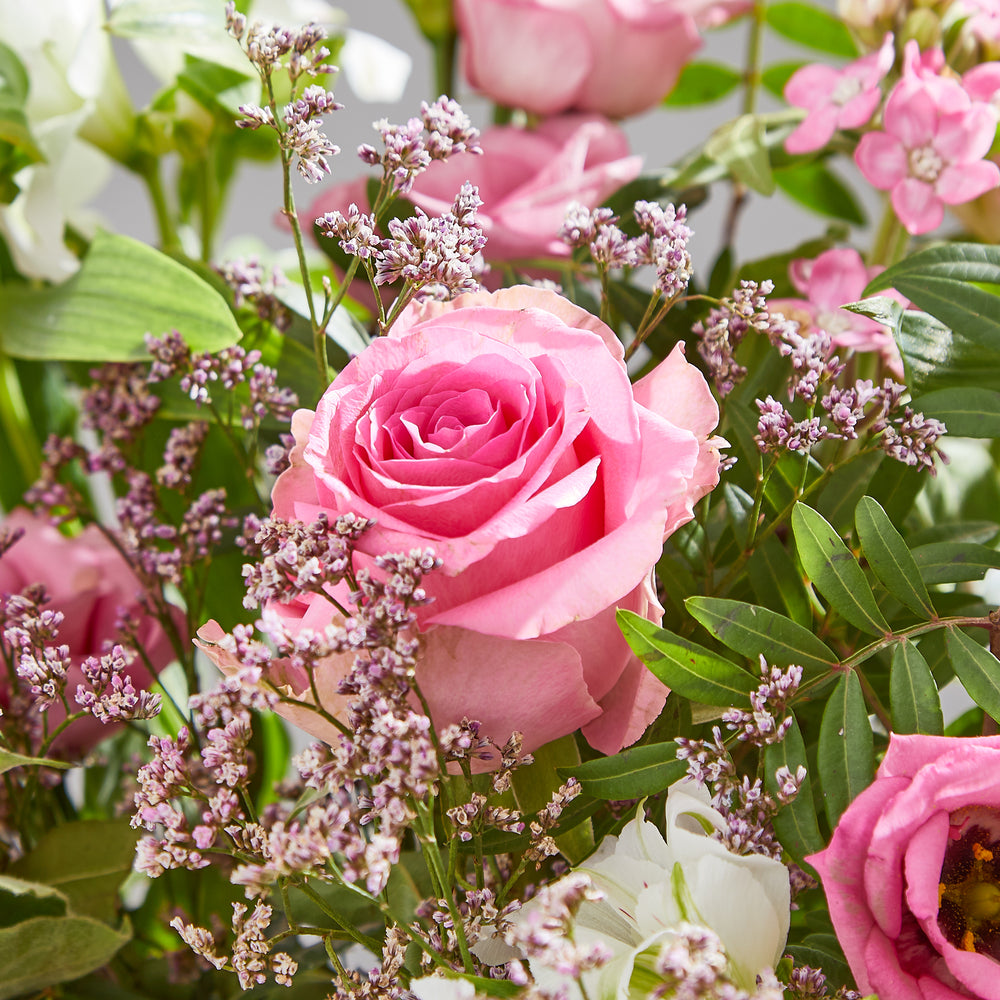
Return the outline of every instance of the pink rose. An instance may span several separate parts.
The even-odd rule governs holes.
[[[568,110],[595,111],[615,118],[639,113],[657,104],[673,87],[683,67],[701,46],[696,19],[718,24],[711,5],[673,0],[577,0],[573,3],[544,0],[456,0],[456,14],[463,47],[463,70],[471,84],[497,102],[546,116]]]
[[[366,555],[433,547],[444,566],[423,580],[434,601],[419,612],[422,647],[416,675],[437,726],[473,717],[499,743],[519,729],[528,750],[581,728],[592,745],[608,754],[634,742],[661,710],[667,691],[630,651],[615,623],[618,607],[660,620],[651,578],[665,536],[692,517],[692,505],[718,482],[717,406],[701,373],[685,361],[681,346],[633,388],[626,374],[621,346],[608,326],[556,294],[527,286],[409,308],[387,337],[375,341],[339,374],[314,412],[298,411],[293,425],[297,446],[272,495],[275,515],[307,521],[351,511],[378,521],[359,543]],[[291,630],[326,627],[336,616],[333,605],[315,594],[270,607]],[[348,665],[331,661],[318,686],[324,704]],[[306,683],[281,663],[275,681],[309,697]],[[214,623],[200,637],[217,642],[222,633]],[[303,728],[328,737],[302,712]]]
[[[174,659],[173,647],[160,624],[142,611],[139,601],[142,586],[118,552],[94,525],[72,538],[65,537],[47,521],[19,507],[4,518],[4,527],[25,529],[23,537],[0,558],[0,595],[16,594],[31,584],[43,584],[50,599],[46,607],[64,614],[57,641],[68,646],[73,660],[66,687],[67,700],[75,711],[76,687],[85,680],[80,665],[88,656],[104,654],[117,636],[115,625],[122,609],[140,622],[138,639],[154,668],[161,669]],[[78,755],[113,733],[113,724],[105,725],[89,716],[71,725],[56,743],[61,750]],[[127,670],[137,688],[146,688],[153,679],[138,657]],[[50,730],[66,717],[62,708],[55,704],[48,710]],[[5,679],[0,685],[0,696],[5,702],[10,691]]]
[[[808,859],[821,876],[835,930],[862,994],[876,993],[884,1000],[957,1000],[1000,997],[997,957],[1000,952],[1000,756],[1000,738],[951,738],[894,734],[874,782],[853,801],[841,818],[828,849]]]
[[[477,187],[483,203],[477,219],[488,239],[483,257],[493,262],[543,256],[568,257],[572,250],[557,236],[571,202],[581,202],[592,209],[641,172],[641,157],[630,155],[627,138],[617,126],[597,115],[565,115],[543,121],[537,128],[529,130],[511,126],[496,126],[483,131],[481,138],[482,155],[459,153],[444,161],[434,161],[426,171],[418,176],[407,198],[432,216],[449,211],[460,186],[467,180]],[[352,202],[364,211],[369,211],[365,179],[358,179],[326,189],[311,205],[307,214],[311,220],[336,209],[345,213]]]

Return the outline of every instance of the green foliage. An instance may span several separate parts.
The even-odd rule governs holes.
[[[817,160],[810,162],[796,163],[786,168],[776,170],[774,175],[777,186],[795,201],[820,215],[845,221],[853,225],[866,225],[866,219],[863,209],[847,185],[824,162]]]
[[[931,735],[942,735],[944,727],[943,717],[938,690],[929,666],[920,651],[911,643],[905,641],[898,644],[893,654],[890,679],[890,691],[893,731],[900,733],[921,733]]]
[[[663,103],[666,107],[691,107],[714,102],[723,98],[733,91],[742,81],[742,74],[728,66],[717,62],[691,62],[684,67],[676,84]]]
[[[931,584],[982,580],[990,568],[1000,567],[1000,552],[990,547],[970,542],[931,542],[913,549],[913,556],[923,582]]]
[[[752,114],[745,114],[718,128],[704,145],[704,153],[710,160],[723,166],[731,176],[759,194],[767,196],[773,194],[776,184],[765,139],[765,128],[761,118]]]
[[[944,389],[924,395],[914,400],[913,409],[944,422],[950,435],[977,438],[1000,438],[1000,392],[970,387],[959,389]]]
[[[795,799],[780,810],[772,823],[782,845],[799,864],[804,864],[806,855],[822,850],[825,844],[817,824],[817,814],[805,745],[798,723],[793,717],[792,725],[781,742],[768,746],[764,753],[764,774],[765,786],[773,795],[777,790],[776,771],[781,767],[787,767],[794,775],[800,765],[807,767],[807,775]]]
[[[966,691],[976,704],[994,719],[1000,720],[1000,678],[997,666],[998,661],[994,655],[957,628],[949,627],[946,633],[945,644],[954,670]]]
[[[844,22],[824,10],[799,2],[780,2],[768,5],[766,12],[766,22],[773,30],[790,40],[825,53],[850,59],[856,57],[859,52]]]
[[[776,97],[783,98],[784,89],[788,81],[795,72],[808,63],[796,61],[794,62],[785,62],[774,64],[764,69],[761,75],[761,84]]]
[[[242,335],[224,299],[198,276],[165,255],[134,239],[101,231],[96,235],[79,273],[58,287],[45,289],[7,287],[0,298],[0,339],[4,352],[14,357],[50,360],[133,361],[146,356],[144,336],[148,331],[158,335],[177,327],[193,350],[218,350],[237,342]]]
[[[73,766],[70,762],[59,761],[47,758],[41,758],[26,756],[5,749],[0,747],[0,775],[15,768],[34,765],[41,765],[58,769],[67,769]]]
[[[874,739],[867,708],[858,677],[852,670],[842,676],[828,700],[822,718],[819,735],[817,757],[819,774],[822,784],[825,810],[830,826],[834,827],[847,806],[872,780],[874,773]]]
[[[560,769],[559,774],[564,778],[572,776],[579,780],[585,794],[594,798],[613,801],[642,798],[662,791],[686,774],[686,762],[676,760],[677,745],[672,742],[632,747],[610,757],[601,757],[572,767]]]

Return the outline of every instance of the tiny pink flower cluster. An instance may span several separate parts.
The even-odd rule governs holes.
[[[994,98],[1000,85],[1000,63],[983,63],[960,78],[947,72],[941,50],[921,51],[913,39],[905,45],[901,77],[892,88],[881,111],[881,128],[863,134],[853,156],[864,177],[879,190],[889,191],[893,209],[911,236],[930,232],[942,223],[945,205],[956,205],[971,201],[1000,184],[1000,167],[986,158],[996,134],[998,112]],[[807,116],[786,140],[786,149],[793,153],[810,152],[825,147],[837,129],[858,129],[871,122],[881,103],[881,85],[894,63],[893,36],[887,35],[881,48],[838,70],[820,64],[803,67],[789,79],[784,95],[791,105],[807,109]]]

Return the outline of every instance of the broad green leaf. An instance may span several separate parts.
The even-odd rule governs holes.
[[[960,630],[949,627],[944,638],[953,669],[968,694],[979,707],[994,719],[1000,720],[1000,663],[994,655]]]
[[[979,243],[964,243],[955,242],[936,244],[911,254],[874,277],[869,283],[865,291],[866,295],[893,288],[906,295],[898,281],[915,284],[922,278],[953,281],[957,283],[974,282],[989,284],[1000,284],[1000,247]]]
[[[855,510],[855,524],[865,557],[875,574],[893,596],[912,611],[929,619],[937,617],[913,555],[881,506],[872,497],[863,497]]]
[[[774,64],[764,69],[761,75],[761,84],[776,97],[783,98],[784,89],[788,81],[796,71],[807,64],[800,61],[793,61]]]
[[[261,87],[259,78],[252,71],[248,62],[245,72],[186,54],[184,67],[177,77],[177,85],[206,108],[233,118],[239,117],[240,105],[251,104],[260,99]]]
[[[969,542],[984,545],[995,539],[1000,531],[1000,523],[988,520],[969,520],[967,521],[939,522],[917,530],[909,536],[909,545],[914,548],[936,542]]]
[[[551,742],[537,749],[533,754],[537,766],[518,769],[512,776],[514,796],[522,813],[536,813],[546,806],[563,781],[560,775],[563,771],[571,771],[581,763],[579,749],[573,736],[569,735]],[[573,864],[577,863],[593,851],[595,844],[592,824],[588,819],[559,837],[556,841],[561,853]]]
[[[747,563],[746,570],[757,601],[772,601],[776,595],[783,605],[788,617],[801,626],[809,627],[812,623],[812,614],[809,596],[799,571],[784,545],[775,535],[767,537],[764,543],[758,546]]]
[[[138,832],[130,827],[126,818],[119,821],[82,820],[61,825],[48,830],[32,851],[13,865],[10,872],[18,877],[50,885],[66,895],[75,914],[107,921],[113,920],[118,910],[118,889],[132,869]]]
[[[884,635],[890,631],[861,568],[839,536],[822,516],[804,504],[800,503],[793,509],[792,524],[798,554],[804,569],[817,588],[843,618],[864,632],[875,635]]]
[[[718,656],[698,645],[659,628],[640,616],[624,610],[618,610],[616,617],[623,634],[633,650],[659,680],[684,697],[703,704],[727,707],[734,706],[749,707],[749,692],[756,687],[755,678],[735,664]]]
[[[580,782],[584,793],[594,798],[609,801],[635,799],[659,793],[686,774],[686,762],[676,759],[677,744],[670,742],[629,748],[614,756],[597,758],[569,768],[560,768],[559,774],[561,778],[576,777]]]
[[[78,978],[106,964],[131,937],[131,931],[127,923],[121,930],[116,930],[106,924],[87,917],[69,916],[40,916],[0,929],[0,1000],[4,1000]]]
[[[0,875],[0,928],[12,926],[25,920],[40,916],[64,916],[68,908],[68,901],[63,894],[46,885],[28,881],[9,875]]]
[[[68,769],[75,766],[70,762],[25,756],[0,748],[0,775],[17,767],[37,765],[59,769]]]
[[[934,542],[914,548],[912,553],[924,583],[933,584],[982,580],[990,568],[1000,567],[1000,551],[987,546],[969,542]]]
[[[784,666],[795,664],[801,666],[806,676],[827,672],[839,666],[839,659],[824,643],[805,627],[765,607],[725,599],[696,596],[688,599],[686,606],[689,612],[723,644],[749,657],[764,655],[769,663]]]
[[[906,370],[906,383],[914,393],[963,386],[974,386],[1000,391],[1000,342],[993,347],[985,345],[966,335],[965,331],[952,331],[948,326],[925,313],[908,310],[901,317],[897,340]]]
[[[825,845],[817,823],[817,815],[812,788],[811,777],[807,774],[798,794],[792,802],[780,809],[774,819],[773,824],[781,844],[799,864],[803,864],[806,855],[822,850]],[[778,786],[774,773],[784,765],[794,774],[799,766],[809,767],[805,746],[797,720],[793,718],[792,725],[781,742],[767,746],[764,752],[764,779],[767,790],[773,794]]]
[[[754,114],[745,114],[722,126],[713,133],[705,144],[704,152],[711,160],[725,167],[732,176],[756,192],[768,196],[773,194],[776,185],[770,163],[770,158],[765,140],[765,130],[763,122]]]
[[[890,678],[890,702],[894,732],[934,735],[942,735],[944,727],[943,717],[938,689],[926,660],[913,643],[904,641],[897,645],[892,658]]]
[[[44,289],[5,287],[0,298],[0,341],[6,354],[16,357],[48,360],[133,361],[147,356],[143,336],[149,331],[158,336],[176,327],[193,350],[218,350],[239,341],[241,333],[225,300],[207,283],[174,260],[137,240],[100,231],[95,237],[79,272],[60,286]]]
[[[822,718],[819,737],[817,763],[825,801],[825,811],[831,827],[836,826],[840,816],[850,803],[872,780],[874,773],[874,738],[859,680],[852,670],[843,675],[830,696]]]
[[[743,80],[742,74],[729,66],[718,62],[691,62],[684,67],[674,88],[662,103],[669,107],[688,107],[710,103],[721,99],[734,90]]]
[[[854,225],[865,225],[866,221],[864,211],[848,186],[821,161],[800,163],[775,171],[774,178],[778,187],[790,197],[812,211],[824,216],[845,221]]]
[[[808,966],[822,970],[826,978],[827,988],[830,992],[841,989],[853,990],[855,984],[850,968],[844,959],[842,951],[837,940],[833,938],[832,946],[824,948],[818,947],[811,941],[824,936],[818,935],[811,935],[801,944],[788,945],[785,950],[794,960],[796,966]]]
[[[771,28],[785,37],[802,45],[833,55],[850,59],[857,56],[857,49],[848,30],[842,21],[824,10],[799,2],[782,2],[769,5],[766,10],[766,21]]]
[[[886,296],[872,296],[856,302],[845,304],[842,308],[855,313],[866,316],[886,326],[893,331],[897,331],[905,308],[897,299]]]
[[[978,438],[1000,438],[1000,392],[968,387],[970,388],[938,390],[915,399],[912,404],[914,410],[944,422],[950,435]]]

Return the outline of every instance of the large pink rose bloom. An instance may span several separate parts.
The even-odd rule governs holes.
[[[594,111],[616,118],[636,114],[656,105],[674,86],[681,70],[701,45],[695,17],[717,24],[711,5],[672,0],[457,0],[455,7],[463,49],[463,70],[471,84],[497,102],[546,116],[569,110]]]
[[[566,115],[546,120],[532,130],[511,126],[494,126],[483,131],[480,142],[482,154],[457,153],[445,161],[434,161],[416,180],[407,198],[432,216],[447,213],[465,180],[476,186],[483,203],[477,219],[489,241],[482,254],[489,263],[536,257],[569,257],[571,250],[558,236],[570,203],[578,202],[592,208],[602,204],[608,196],[640,174],[642,157],[631,155],[624,131],[597,115]],[[333,210],[346,212],[352,202],[364,211],[369,211],[365,179],[359,179],[332,187],[320,194],[307,211],[311,220]]]
[[[862,994],[876,993],[884,1000],[997,1000],[1000,996],[1000,853],[1000,738],[954,738],[894,735],[874,782],[852,802],[841,818],[828,849],[808,859],[821,876],[835,930]]]
[[[685,360],[680,347],[634,387],[629,382],[620,345],[609,327],[549,290],[517,287],[409,308],[387,338],[378,339],[341,371],[313,413],[300,410],[293,425],[297,446],[273,493],[275,515],[307,521],[351,511],[377,520],[359,543],[367,555],[433,547],[444,567],[424,579],[433,603],[419,610],[422,644],[416,676],[438,726],[474,717],[497,742],[520,730],[529,749],[581,728],[595,748],[610,754],[635,741],[661,710],[667,691],[632,654],[614,622],[619,606],[659,621],[651,574],[665,537],[692,517],[692,505],[718,482],[717,406],[702,375]],[[323,627],[335,619],[334,606],[314,594],[291,604],[270,606],[292,630]],[[347,665],[333,662],[319,692],[333,692]],[[290,675],[278,681],[302,689]]]
[[[0,559],[0,595],[18,593],[31,584],[43,584],[50,599],[45,608],[61,612],[65,618],[59,627],[58,642],[69,646],[72,662],[66,688],[67,698],[74,711],[76,687],[85,680],[80,665],[88,656],[103,655],[116,637],[115,624],[123,609],[139,621],[139,642],[156,670],[166,666],[174,657],[172,645],[159,623],[142,611],[140,604],[141,584],[117,551],[95,526],[89,526],[76,537],[66,538],[46,520],[19,508],[4,518],[4,527],[25,529],[23,537]],[[114,724],[105,725],[90,716],[71,725],[57,743],[58,748],[77,755],[113,733]],[[126,670],[137,688],[146,688],[153,680],[139,657]],[[66,717],[59,705],[48,708],[50,730]],[[5,679],[0,684],[0,695],[5,701],[10,692]]]

